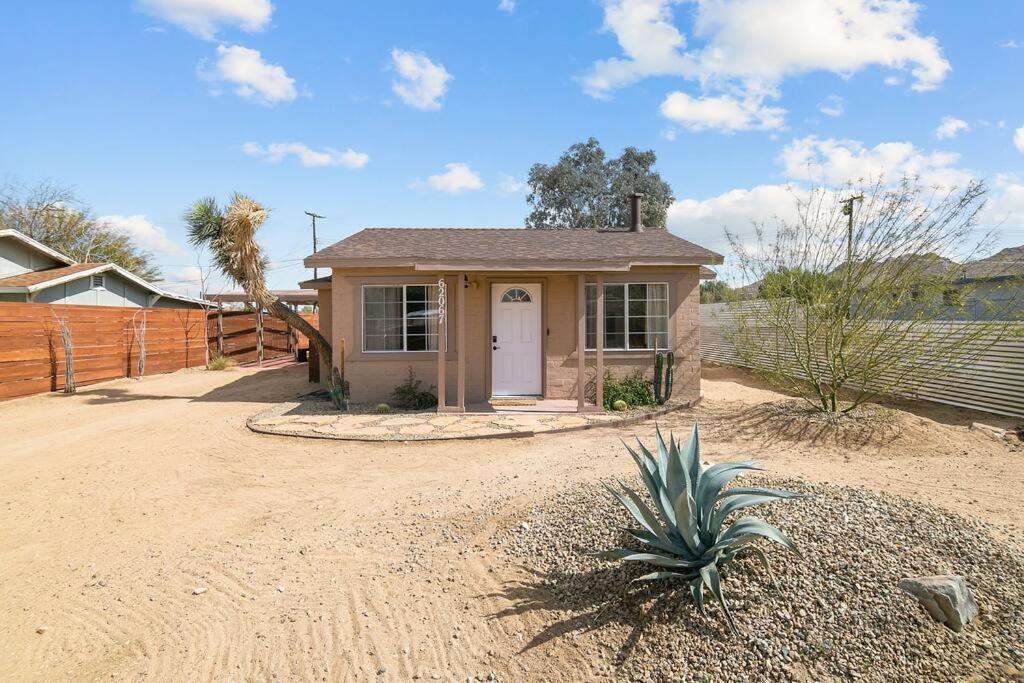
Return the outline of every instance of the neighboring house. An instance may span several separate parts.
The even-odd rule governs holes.
[[[675,351],[674,398],[694,401],[700,396],[699,280],[711,274],[701,266],[723,262],[721,256],[660,229],[644,230],[636,218],[632,228],[617,230],[562,230],[423,228],[367,228],[304,259],[307,267],[331,268],[331,275],[300,284],[319,291],[320,328],[335,348],[333,364],[340,367],[344,348],[344,370],[354,402],[388,401],[393,388],[405,380],[411,370],[424,388],[434,384],[449,410],[464,410],[467,403],[478,404],[503,396],[574,399],[579,410],[587,409],[582,398],[601,389],[604,367],[621,376],[640,370],[650,375],[655,349]],[[445,318],[439,321],[439,295],[445,299]],[[634,217],[639,216],[639,198],[633,199]],[[446,349],[443,362],[437,349]],[[587,366],[580,372],[581,355]]]
[[[1005,249],[992,256],[964,264],[963,269],[963,282],[967,289],[966,306],[970,319],[1001,319],[1024,320],[1024,245]]]
[[[208,304],[204,301],[168,292],[138,277],[117,265],[108,263],[79,263],[14,229],[1,229],[0,234],[0,302],[23,302],[103,306],[166,308],[198,308]]]

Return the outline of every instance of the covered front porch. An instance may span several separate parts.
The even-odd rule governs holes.
[[[546,414],[595,414],[604,412],[604,351],[600,343],[591,354],[594,358],[593,402],[588,401],[586,294],[588,284],[596,285],[595,338],[604,339],[604,276],[600,273],[560,273],[559,283],[551,283],[551,274],[517,273],[488,276],[466,271],[458,273],[437,273],[437,318],[436,383],[439,413]],[[558,316],[558,327],[572,336],[571,355],[575,356],[573,399],[552,395],[548,374],[554,372],[550,358],[559,354],[550,347],[552,314]],[[484,401],[467,401],[467,364],[471,347],[485,343]],[[566,393],[566,378],[563,371],[561,379],[562,394]],[[479,294],[468,304],[474,287]],[[471,326],[474,317],[484,323]],[[568,364],[562,361],[560,370]]]

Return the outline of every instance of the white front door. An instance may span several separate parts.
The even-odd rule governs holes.
[[[538,396],[542,394],[542,339],[541,284],[492,284],[492,396]]]

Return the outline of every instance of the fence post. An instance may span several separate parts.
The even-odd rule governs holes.
[[[262,365],[264,357],[264,338],[263,315],[263,311],[262,306],[258,306],[256,311],[257,353],[257,361],[259,365]]]
[[[217,342],[218,354],[223,357],[224,353],[224,339],[223,316],[223,303],[218,302],[218,306],[216,326],[217,334]]]

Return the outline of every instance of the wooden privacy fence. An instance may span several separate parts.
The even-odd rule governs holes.
[[[216,310],[207,315],[202,309],[152,309],[0,302],[0,400],[64,389],[65,360],[59,322],[63,318],[72,334],[74,375],[77,386],[119,378],[137,376],[140,351],[137,329],[144,319],[145,376],[205,365],[207,336],[211,353],[216,352],[219,337]],[[241,363],[257,360],[261,344],[264,357],[268,359],[288,355],[299,339],[282,320],[249,312],[224,312],[223,317],[223,341],[226,354]]]
[[[135,328],[145,319],[145,374],[157,374],[205,364],[205,311],[198,309],[150,309],[28,303],[0,303],[0,399],[10,398],[63,389],[65,359],[58,320],[65,320],[70,330],[73,346],[73,362],[76,384],[81,385],[118,378],[137,376],[139,349]]]
[[[905,396],[998,414],[1024,417],[1024,336],[1019,334],[1001,339],[979,353],[969,354],[972,360],[964,366],[921,382],[910,391],[904,392]],[[747,365],[739,355],[729,333],[730,327],[734,325],[737,312],[733,304],[705,304],[700,306],[701,359],[732,365]],[[986,323],[965,322],[943,322],[927,323],[948,334],[969,334],[972,326]],[[771,337],[771,331],[766,331],[766,338]],[[757,305],[752,302],[742,305]]]

